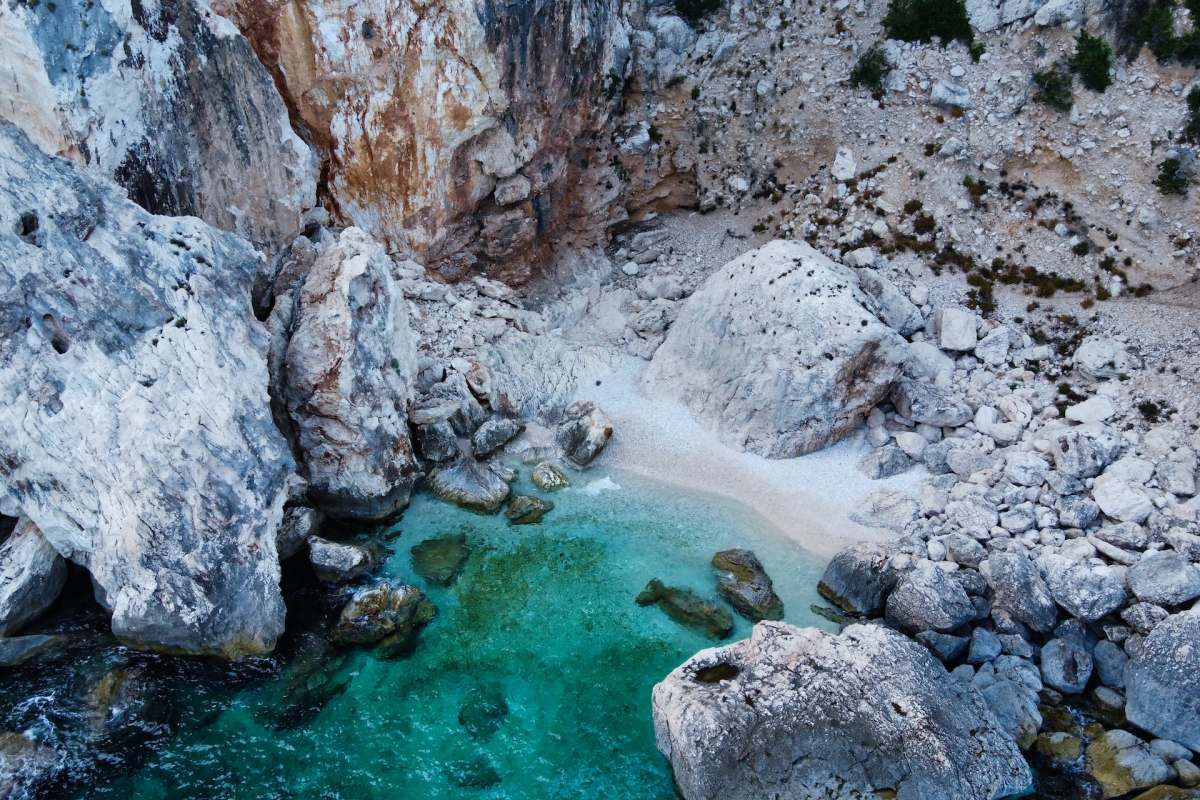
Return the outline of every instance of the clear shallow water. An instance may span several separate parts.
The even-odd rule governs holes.
[[[829,625],[809,611],[822,564],[737,505],[706,495],[693,495],[621,474],[611,476],[622,489],[591,494],[579,484],[604,477],[592,472],[574,487],[552,495],[556,507],[541,525],[510,526],[502,516],[482,517],[419,495],[392,533],[400,533],[380,577],[425,588],[441,612],[405,659],[382,661],[368,651],[328,652],[313,637],[301,638],[289,664],[240,690],[208,675],[176,687],[177,734],[148,753],[140,769],[81,796],[111,798],[410,798],[420,800],[473,797],[508,800],[570,798],[665,800],[674,796],[668,769],[654,746],[650,709],[650,688],[670,670],[713,640],[673,623],[659,608],[638,608],[633,599],[651,577],[716,597],[709,559],[715,550],[736,546],[753,548],[772,576],[791,623]],[[426,538],[462,531],[473,551],[461,575],[449,589],[428,585],[412,572],[409,549]],[[461,707],[479,697],[508,708],[495,730],[471,735],[458,719]],[[732,640],[749,634],[750,624],[737,616]]]

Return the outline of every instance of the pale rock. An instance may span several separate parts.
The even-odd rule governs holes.
[[[836,180],[844,182],[854,177],[857,172],[857,164],[853,152],[848,148],[842,147],[837,150],[834,161],[830,169],[832,177]]]
[[[0,637],[9,636],[46,611],[57,598],[67,580],[66,563],[58,553],[45,539],[37,527],[27,520],[22,520],[0,545]]]
[[[1115,406],[1109,398],[1098,395],[1076,404],[1068,407],[1064,416],[1069,420],[1080,423],[1095,423],[1102,422],[1113,416],[1116,412]]]
[[[1187,558],[1173,551],[1147,552],[1128,572],[1127,577],[1130,588],[1140,601],[1168,607],[1181,605],[1200,596],[1200,568],[1189,562]]]
[[[938,344],[944,350],[963,352],[973,350],[977,344],[978,317],[974,313],[959,308],[950,307],[938,309],[934,315],[934,327],[938,334]]]
[[[1094,379],[1102,379],[1113,378],[1130,373],[1141,366],[1141,361],[1122,344],[1114,339],[1100,336],[1089,336],[1083,340],[1073,356],[1074,366],[1085,376]]]

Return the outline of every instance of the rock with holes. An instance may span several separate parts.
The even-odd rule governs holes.
[[[885,395],[898,375],[906,354],[906,342],[867,309],[868,299],[858,287],[854,274],[804,243],[776,240],[733,261],[713,274],[685,302],[665,341],[653,357],[645,379],[649,390],[683,402],[700,422],[735,447],[772,458],[786,458],[817,450],[846,436]]]
[[[268,651],[282,631],[284,614],[275,539],[294,466],[287,444],[272,420],[268,395],[267,334],[251,312],[251,290],[261,257],[244,241],[191,218],[154,217],[129,201],[116,185],[87,176],[70,163],[44,155],[9,124],[0,122],[0,220],[24,220],[19,227],[0,225],[0,508],[19,510],[60,554],[90,571],[100,601],[111,610],[113,632],[134,645],[234,656]]]
[[[45,539],[37,527],[27,520],[21,520],[13,531],[0,545],[0,636],[10,635],[47,610],[61,592],[67,578],[67,569],[64,560]]]
[[[925,800],[989,800],[1023,792],[1031,783],[1031,773],[1010,735],[1003,730],[974,688],[951,677],[930,652],[899,634],[881,626],[852,625],[839,635],[777,622],[760,622],[747,640],[697,653],[654,688],[652,704],[658,748],[670,762],[679,791],[686,800],[736,800],[877,797],[921,798]]]
[[[283,393],[308,474],[310,499],[330,515],[349,519],[382,520],[394,515],[406,506],[420,469],[409,437],[407,406],[413,400],[416,371],[416,343],[409,325],[406,301],[392,277],[392,263],[381,246],[359,229],[349,228],[316,259],[295,297],[291,335],[287,345]]]

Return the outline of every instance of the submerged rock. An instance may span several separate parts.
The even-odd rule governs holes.
[[[470,555],[470,548],[463,533],[459,533],[424,540],[410,549],[413,570],[426,581],[442,586],[450,586],[456,581]]]
[[[583,467],[591,463],[604,449],[613,433],[612,420],[592,401],[578,401],[566,409],[556,432],[556,440],[565,458],[577,467]]]
[[[63,635],[46,635],[36,634],[11,637],[0,637],[0,667],[15,667],[29,662],[59,655],[63,653],[70,641],[70,637]]]
[[[1176,772],[1141,739],[1124,730],[1112,730],[1104,733],[1088,746],[1086,754],[1087,773],[1099,783],[1104,798],[1113,798],[1125,795],[1134,790],[1153,786],[1175,780]]]
[[[553,509],[554,505],[551,501],[528,495],[513,495],[510,500],[504,516],[513,524],[533,524],[540,523],[546,514]]]
[[[433,470],[427,478],[427,486],[434,496],[476,512],[488,514],[495,512],[510,495],[509,482],[491,465],[477,462],[473,459],[463,459],[453,464]]]
[[[318,579],[325,583],[336,584],[348,583],[375,568],[379,560],[373,552],[367,548],[351,544],[334,542],[312,536],[309,540],[309,561]]]
[[[554,491],[568,487],[570,483],[568,476],[558,465],[549,461],[543,461],[535,465],[531,473],[531,480],[536,486],[544,491]]]
[[[752,621],[767,619],[782,619],[784,611],[783,604],[773,589],[773,583],[760,562],[752,551],[743,549],[732,549],[716,552],[711,563],[716,572],[719,594],[743,616]]]
[[[990,800],[1022,792],[1031,785],[1032,775],[1011,737],[1000,727],[975,689],[952,678],[931,654],[899,634],[880,626],[852,625],[839,635],[774,622],[760,622],[749,639],[697,653],[653,689],[653,713],[658,748],[670,761],[679,791],[686,800],[760,800],[765,796],[799,800],[817,797],[916,798],[923,800]]]
[[[409,324],[406,300],[392,276],[392,264],[384,248],[358,228],[349,228],[316,259],[297,291],[290,339],[286,347],[283,393],[308,473],[310,498],[327,513],[342,518],[380,520],[393,516],[407,505],[419,468],[409,436],[407,408],[414,397],[417,345]]]
[[[460,707],[458,714],[458,722],[473,739],[482,739],[489,737],[501,726],[509,711],[503,692],[496,686],[487,686],[474,688]]]
[[[27,520],[21,520],[10,535],[0,545],[0,636],[5,636],[16,631],[46,611],[59,595],[66,581],[67,571],[66,563],[59,554],[45,539],[36,526]]]
[[[356,592],[342,610],[333,633],[333,640],[338,644],[361,645],[385,644],[389,649],[400,649],[409,643],[418,631],[435,618],[437,611],[436,607],[418,587],[405,584],[394,588],[385,582]]]
[[[639,606],[657,605],[670,617],[681,624],[702,631],[712,638],[721,639],[731,635],[733,628],[733,617],[728,611],[688,589],[665,586],[659,579],[652,579],[635,600]]]
[[[21,800],[37,796],[38,789],[48,783],[59,770],[59,757],[53,748],[36,743],[19,733],[8,731],[0,731],[0,797],[13,800]]]
[[[858,289],[855,275],[802,242],[774,241],[733,261],[713,274],[685,301],[662,346],[655,352],[645,378],[648,388],[683,402],[697,419],[733,446],[771,458],[793,457],[825,447],[857,428],[871,408],[884,398],[900,371],[906,348],[904,340],[863,307],[869,299]]]
[[[501,783],[500,775],[486,756],[479,756],[469,760],[451,762],[446,768],[447,776],[452,784],[458,787],[468,789],[485,789]]]
[[[189,217],[154,217],[127,200],[122,191],[36,149],[11,126],[0,121],[0,219],[26,223],[0,225],[0,439],[0,509],[18,509],[59,553],[88,570],[111,613],[113,632],[133,645],[233,657],[270,650],[283,629],[284,613],[275,540],[295,463],[269,411],[266,331],[252,314],[251,291],[262,260],[247,242]]]

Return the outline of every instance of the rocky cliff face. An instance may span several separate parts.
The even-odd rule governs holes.
[[[245,241],[191,218],[154,217],[127,200],[115,185],[92,177],[72,163],[45,155],[14,127],[0,121],[0,417],[0,513],[29,520],[60,554],[90,570],[100,602],[111,609],[113,632],[136,645],[234,656],[270,650],[284,625],[275,539],[294,462],[271,418],[267,393],[266,332],[251,314],[250,292],[261,258]]]
[[[503,4],[489,0],[459,0],[433,5],[385,0],[299,0],[289,3],[224,0],[217,8],[237,22],[275,78],[296,123],[324,156],[324,199],[342,221],[362,228],[394,250],[407,250],[436,266],[448,278],[464,277],[471,266],[518,282],[531,274],[527,261],[579,216],[605,216],[607,209],[592,202],[598,190],[580,177],[591,168],[609,169],[595,142],[615,104],[627,65],[629,44],[622,0]]]
[[[237,232],[260,244],[278,244],[299,227],[301,212],[315,203],[316,163],[308,146],[291,130],[286,110],[269,76],[246,41],[229,22],[213,12],[205,0],[102,0],[59,0],[55,2],[6,3],[0,9],[0,35],[6,68],[0,72],[0,116],[18,124],[45,152],[66,156],[123,185],[133,200],[154,214],[197,215],[214,226]]]

